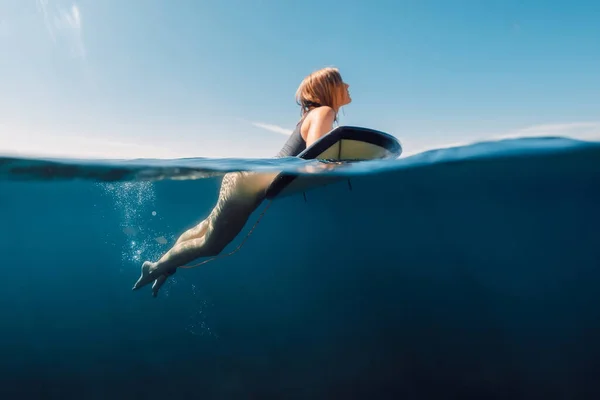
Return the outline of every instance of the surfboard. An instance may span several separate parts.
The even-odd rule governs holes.
[[[341,162],[374,160],[375,159],[396,159],[402,154],[402,147],[399,141],[393,136],[383,132],[363,127],[347,126],[338,126],[315,142],[296,157],[304,159],[314,159]],[[344,179],[339,176],[323,176],[302,174],[280,173],[273,181],[267,190],[266,195],[267,199],[292,195]]]

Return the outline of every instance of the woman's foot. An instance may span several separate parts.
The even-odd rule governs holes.
[[[157,263],[154,263],[149,261],[145,261],[141,268],[141,275],[137,282],[134,285],[132,290],[136,290],[150,283],[155,280],[158,274],[156,272],[156,267]]]
[[[169,275],[165,274],[163,274],[158,277],[155,281],[152,287],[152,296],[156,298],[160,289],[166,281],[167,280]]]
[[[142,266],[141,271],[141,276],[135,284],[132,290],[136,290],[154,281],[152,288],[153,297],[157,297],[158,292],[168,278],[176,272],[176,267],[171,270],[167,270],[164,268],[160,268],[160,264],[147,261],[145,261]]]

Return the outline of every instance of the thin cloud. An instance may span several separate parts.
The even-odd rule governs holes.
[[[48,4],[48,0],[36,0],[36,3],[38,11],[42,14],[46,28],[53,42],[56,43],[56,38],[54,32],[53,24],[51,23],[47,8]]]
[[[257,127],[268,130],[272,132],[273,132],[285,135],[290,135],[293,131],[291,130],[277,125],[264,123],[260,122],[251,122],[251,124]]]
[[[49,10],[48,0],[36,0],[38,11],[42,14],[46,28],[53,42],[57,45],[59,37],[63,39],[69,44],[73,55],[76,57],[84,58],[86,53],[82,33],[82,18],[80,9],[76,3],[65,9],[55,6],[53,10]]]

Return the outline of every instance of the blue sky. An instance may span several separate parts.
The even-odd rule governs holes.
[[[558,135],[600,140],[600,1],[423,1],[313,1],[249,0],[177,1],[139,0],[0,0],[0,153],[107,158],[155,157],[271,157],[276,153],[300,117],[293,95],[303,76],[318,68],[333,65],[339,67],[352,92],[353,103],[343,109],[340,124],[367,126],[393,134],[402,141],[407,155],[426,149],[509,136]]]

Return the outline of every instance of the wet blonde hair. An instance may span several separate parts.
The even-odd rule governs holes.
[[[307,76],[301,83],[296,92],[296,101],[301,108],[301,115],[305,114],[312,108],[320,106],[328,106],[337,111],[340,100],[340,96],[343,83],[341,75],[338,69],[333,67],[327,67],[316,71]]]

